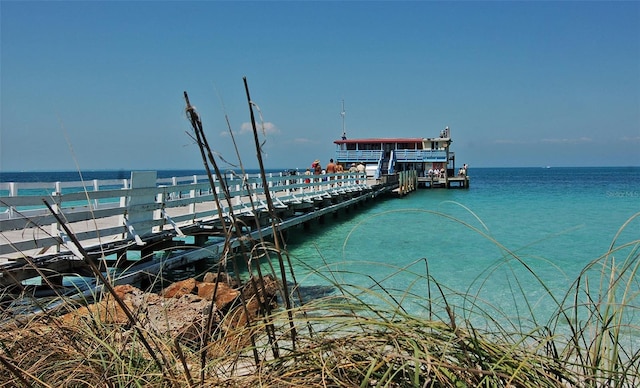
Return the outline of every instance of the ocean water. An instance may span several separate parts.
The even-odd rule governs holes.
[[[297,280],[302,284],[330,285],[335,282],[369,303],[388,309],[397,304],[409,315],[448,320],[443,305],[451,304],[458,319],[468,319],[476,325],[483,325],[487,315],[501,324],[537,326],[546,325],[581,272],[593,261],[614,250],[610,256],[620,266],[634,251],[637,257],[640,238],[640,217],[630,220],[640,212],[640,167],[622,168],[470,168],[471,185],[469,190],[418,190],[403,198],[373,202],[361,210],[314,226],[309,231],[292,234],[287,249],[295,264]],[[599,293],[602,266],[596,266],[582,277],[582,289],[588,279],[593,297]],[[640,305],[638,275],[630,282],[629,291],[634,306]],[[636,328],[640,327],[640,314],[632,311],[625,319]],[[434,300],[434,305],[427,304],[428,299]]]

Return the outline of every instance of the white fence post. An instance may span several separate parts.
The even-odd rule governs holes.
[[[94,179],[93,182],[93,190],[95,191],[99,191],[99,181],[96,179]],[[94,201],[94,209],[97,209],[99,205],[99,201],[100,200],[96,199]]]
[[[55,214],[60,214],[61,210],[61,182],[57,181],[59,182],[55,182],[55,192],[51,193],[51,196],[54,202],[51,207]],[[60,232],[60,226],[57,220],[51,226],[51,230],[52,236],[59,237],[64,239]],[[54,252],[59,253],[61,244],[58,242],[54,248]]]
[[[197,176],[193,174],[193,183],[194,187],[190,192],[190,197],[191,199],[195,199],[197,194],[196,192],[195,185],[197,185],[198,181]],[[189,213],[195,216],[196,212],[196,205],[195,200],[189,205]]]
[[[18,195],[18,188],[15,182],[10,182],[9,185],[9,196],[13,197]],[[9,218],[13,218],[14,217],[15,207],[11,206],[10,208],[9,206]]]
[[[134,237],[148,234],[152,232],[152,228],[138,229],[134,231],[132,230],[136,223],[142,223],[154,220],[154,211],[145,209],[143,205],[147,205],[156,203],[156,197],[153,193],[146,195],[136,195],[135,190],[145,188],[156,188],[157,175],[157,171],[133,171],[131,174],[131,192],[128,200],[127,209],[127,220],[130,226],[129,233]]]

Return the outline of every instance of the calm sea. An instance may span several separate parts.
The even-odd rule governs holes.
[[[470,168],[471,186],[469,190],[418,190],[405,197],[373,201],[356,212],[342,213],[335,219],[328,217],[324,224],[314,223],[310,230],[291,233],[286,246],[293,260],[297,279],[301,284],[327,291],[334,281],[362,294],[362,298],[373,303],[399,303],[408,313],[428,318],[432,312],[425,304],[426,296],[445,301],[455,306],[456,317],[473,319],[472,311],[484,310],[495,319],[507,321],[517,316],[526,321],[533,311],[535,323],[545,322],[585,267],[612,249],[617,265],[628,258],[640,238],[640,219],[636,218],[620,230],[640,209],[640,167],[614,168]],[[45,173],[1,173],[0,181],[37,181],[78,180],[78,173],[49,172]],[[128,178],[130,171],[91,171],[83,173],[84,180]],[[158,177],[201,175],[203,170],[187,171],[158,171]],[[589,273],[589,287],[600,285],[600,266]],[[630,285],[630,292],[638,298],[638,279]],[[439,284],[442,292],[425,280],[427,275]],[[632,316],[633,324],[640,327],[640,316]],[[460,295],[473,295],[474,299],[463,299]],[[623,247],[634,240],[635,246]]]
[[[293,234],[287,248],[297,264],[296,276],[301,284],[331,284],[327,279],[349,286],[367,301],[392,305],[398,301],[409,314],[429,318],[431,313],[424,301],[426,296],[445,302],[436,288],[425,281],[427,275],[438,282],[459,319],[467,317],[473,321],[475,312],[482,309],[499,322],[527,321],[543,325],[558,308],[557,300],[563,298],[583,269],[592,261],[634,240],[637,257],[640,238],[640,219],[636,218],[620,232],[625,223],[640,212],[640,167],[619,168],[479,168],[470,170],[471,185],[469,190],[418,190],[403,198],[375,202],[364,209],[314,227],[309,232]],[[587,276],[593,289],[599,287],[601,267],[597,267]],[[633,246],[612,253],[620,265],[632,252]],[[637,276],[629,291],[635,298],[635,306],[640,305]],[[629,316],[636,328],[640,326],[640,314]],[[446,320],[445,314],[441,309],[435,313]],[[463,300],[458,294],[474,295]]]

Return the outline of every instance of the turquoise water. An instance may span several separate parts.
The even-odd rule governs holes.
[[[448,302],[455,307],[456,316],[477,319],[467,309],[471,308],[469,297],[464,301],[457,293],[475,295],[483,301],[479,306],[500,322],[531,322],[544,325],[558,307],[553,298],[561,299],[584,268],[593,260],[607,253],[611,245],[620,246],[640,239],[640,219],[633,220],[614,242],[617,231],[640,210],[640,168],[495,168],[470,170],[471,186],[469,190],[418,190],[403,198],[372,202],[366,208],[313,227],[308,232],[292,234],[287,247],[295,263],[297,280],[304,284],[326,285],[332,283],[325,278],[332,278],[356,292],[364,290],[363,299],[375,303],[392,305],[397,301],[410,315],[445,318],[442,308],[429,309],[425,302],[428,295],[442,306],[443,299],[436,287],[426,281],[427,273],[440,284]],[[613,254],[619,264],[630,255],[631,247]],[[589,274],[590,285],[598,286],[600,279],[598,271]],[[638,307],[638,278],[631,286]],[[640,316],[629,317],[638,328]]]

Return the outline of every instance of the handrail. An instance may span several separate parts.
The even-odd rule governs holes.
[[[337,150],[335,156],[338,161],[347,163],[356,162],[378,162],[383,155],[383,150]]]
[[[43,191],[32,190],[27,194],[0,197],[0,232],[4,235],[0,242],[0,254],[51,246],[60,242],[59,227],[55,219],[44,207],[42,199],[46,199],[70,223],[90,223],[96,227],[81,233],[80,240],[91,238],[114,236],[121,239],[131,239],[130,226],[141,236],[159,232],[170,226],[164,214],[168,215],[173,222],[185,225],[217,218],[217,209],[209,183],[192,177],[183,180],[177,179],[169,182],[192,182],[172,185],[159,184],[168,182],[154,179],[149,187],[140,187],[134,182],[115,189],[77,191],[69,192],[62,190],[42,195]],[[361,189],[366,179],[364,174],[343,172],[334,174],[314,175],[270,175],[265,179],[275,203],[286,202],[292,193],[309,196],[325,195],[338,187],[345,189]],[[261,177],[256,176],[225,179],[234,213],[246,212],[249,202],[248,198],[259,199],[265,195]],[[215,182],[215,191],[220,194],[222,210],[227,214],[230,210],[227,201],[222,194],[220,182]],[[43,188],[51,188],[50,183],[42,183]],[[305,178],[312,178],[311,183],[305,183]]]
[[[446,162],[447,154],[445,150],[436,150],[424,149],[420,150],[394,150],[396,161],[405,162],[422,162],[441,161]]]
[[[395,172],[396,155],[396,150],[392,150],[390,156],[388,168],[388,174],[394,174]]]

